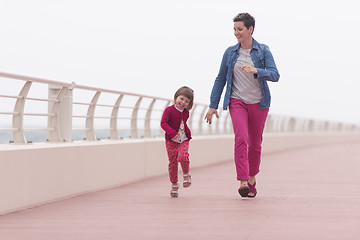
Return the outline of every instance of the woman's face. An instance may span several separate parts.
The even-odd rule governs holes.
[[[253,38],[251,34],[253,30],[253,29],[252,25],[249,29],[247,29],[242,21],[237,21],[239,22],[234,22],[234,34],[238,41],[240,43],[248,41]]]

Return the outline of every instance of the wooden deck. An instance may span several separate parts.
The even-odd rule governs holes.
[[[235,167],[232,161],[192,170],[193,185],[188,189],[180,188],[179,198],[173,199],[169,197],[170,184],[167,176],[162,176],[94,193],[84,195],[6,215],[0,217],[0,240],[129,240],[133,239],[150,240],[174,239],[189,240],[214,239],[218,240],[247,239],[285,240],[310,239],[339,240],[360,238],[360,141],[317,146],[263,155],[261,171],[257,178],[258,196],[253,199],[243,199],[237,193],[238,183],[235,177]]]

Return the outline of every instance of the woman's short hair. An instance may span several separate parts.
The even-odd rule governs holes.
[[[237,14],[233,19],[233,22],[237,22],[242,21],[247,29],[248,29],[252,26],[254,30],[255,26],[255,18],[248,13],[241,13]]]

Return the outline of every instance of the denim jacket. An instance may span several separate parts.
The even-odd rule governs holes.
[[[269,108],[271,99],[270,91],[268,86],[267,81],[278,82],[280,75],[278,71],[273,57],[268,46],[267,45],[258,43],[254,38],[253,43],[250,53],[254,65],[258,72],[257,74],[254,74],[255,79],[259,79],[262,97],[261,98],[259,108],[262,109]],[[241,43],[239,43],[230,47],[225,51],[221,64],[219,73],[215,80],[211,94],[209,107],[217,109],[225,84],[226,85],[226,89],[223,106],[223,109],[226,110],[229,104],[233,77],[234,66],[239,55],[238,52]]]

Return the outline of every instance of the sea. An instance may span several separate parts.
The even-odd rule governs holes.
[[[47,142],[48,140],[48,135],[47,131],[32,131],[26,132],[25,130],[25,137],[27,142],[32,143],[43,142]],[[13,143],[13,136],[12,132],[1,132],[0,130],[0,144],[6,144]],[[105,139],[109,139],[110,137],[110,132],[105,130],[97,130],[96,132],[95,130],[95,135],[98,140]],[[73,131],[72,138],[73,141],[80,141],[85,139],[86,135],[85,131]],[[117,132],[120,139],[125,138],[131,138],[131,135],[130,130],[122,130]],[[160,135],[160,130],[153,130],[152,133],[153,137],[161,136]],[[139,135],[141,138],[144,134],[144,132],[143,131],[139,131]]]
[[[32,143],[47,142],[48,137],[48,133],[45,131],[25,131],[25,137],[28,143]],[[12,132],[6,132],[0,131],[0,144],[6,144],[13,143],[13,137]],[[85,140],[86,136],[85,131],[73,131],[72,136],[72,141],[80,141]],[[110,132],[107,130],[96,130],[95,135],[98,140],[106,139],[110,139]],[[131,134],[130,130],[119,130],[118,135],[120,139],[131,138]],[[151,129],[152,137],[161,137],[162,134],[160,129]],[[144,130],[139,130],[138,134],[142,139],[144,135]],[[198,135],[199,131],[196,129],[192,129],[192,135]],[[203,130],[203,134],[207,134],[207,130]]]

